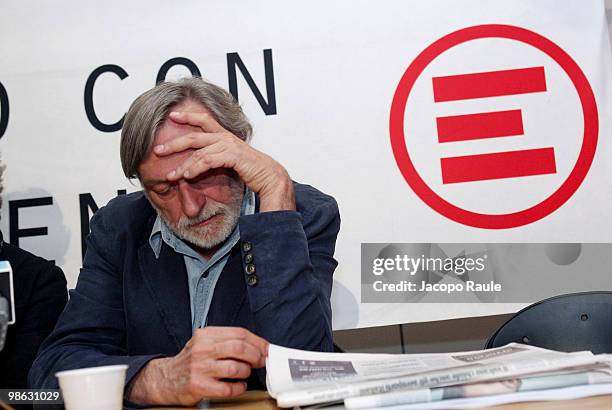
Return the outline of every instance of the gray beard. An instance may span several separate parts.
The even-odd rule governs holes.
[[[230,236],[238,222],[240,216],[241,206],[244,194],[244,184],[236,184],[231,187],[232,193],[230,203],[224,204],[208,199],[206,204],[199,214],[195,217],[182,216],[176,224],[170,222],[166,217],[162,209],[158,208],[149,198],[149,201],[159,216],[172,232],[181,239],[197,247],[204,249],[211,249],[223,243]],[[192,226],[207,220],[215,215],[215,220],[203,226]]]

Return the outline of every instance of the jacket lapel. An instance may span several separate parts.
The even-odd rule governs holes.
[[[217,282],[208,315],[207,325],[216,326],[231,326],[236,325],[236,321],[241,308],[245,301],[246,295],[245,280],[242,271],[242,265],[240,248],[237,244],[232,250],[229,258]]]
[[[143,278],[157,306],[167,330],[177,345],[178,350],[182,349],[192,335],[190,299],[186,270],[183,258],[180,254],[175,253],[167,244],[162,244],[160,256],[157,260],[149,244],[147,243],[139,248],[139,263]]]

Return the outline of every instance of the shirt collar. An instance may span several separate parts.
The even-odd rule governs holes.
[[[201,258],[199,254],[173,233],[159,215],[157,215],[149,237],[149,243],[157,259],[161,253],[162,241],[171,247],[176,251],[194,257]],[[241,206],[240,216],[255,214],[255,194],[246,186]],[[236,242],[239,237],[239,228],[237,223],[230,237],[225,242]],[[226,245],[224,245],[219,251],[223,251]]]

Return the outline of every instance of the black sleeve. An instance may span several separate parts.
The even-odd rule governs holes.
[[[27,376],[40,345],[53,329],[67,301],[66,279],[62,270],[54,264],[15,248],[21,257],[14,269],[14,278],[16,314],[16,324],[9,327],[6,344],[0,355],[1,370],[0,375],[0,388],[27,388]]]

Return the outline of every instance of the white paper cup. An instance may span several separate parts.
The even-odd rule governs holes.
[[[95,367],[63,371],[56,373],[62,394],[66,410],[121,410],[123,407],[123,396],[127,365],[114,365],[108,366]]]

